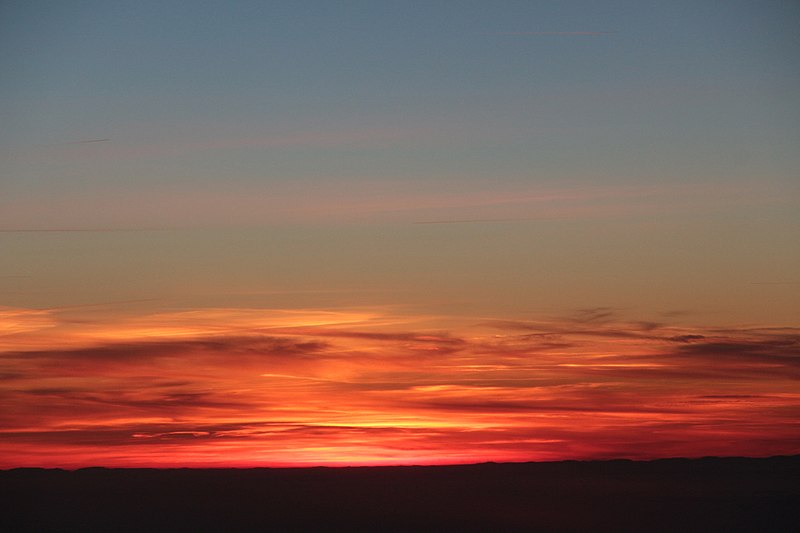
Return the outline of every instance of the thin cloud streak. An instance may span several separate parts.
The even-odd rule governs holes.
[[[58,145],[66,145],[85,144],[105,142],[111,141],[111,138],[100,138],[98,139],[92,139],[73,141],[69,141],[56,144]]]
[[[600,36],[620,33],[617,31],[512,31],[508,32],[497,32],[490,34],[493,35],[525,36]]]
[[[415,224],[419,224],[423,225],[428,224],[460,224],[483,223],[495,223],[518,222],[540,220],[535,218],[506,218],[504,219],[500,218],[498,219],[467,219],[445,220],[429,220],[412,222]]]
[[[279,149],[319,147],[368,146],[379,146],[408,139],[417,139],[431,134],[432,130],[425,128],[412,128],[384,127],[382,128],[344,128],[321,130],[309,130],[262,135],[234,136],[223,138],[197,139],[165,139],[158,142],[140,142],[116,143],[106,148],[100,153],[93,151],[89,154],[78,151],[65,154],[71,157],[91,156],[94,160],[100,158],[118,160],[158,158],[208,150]],[[59,144],[84,144],[110,141],[110,138]]]
[[[122,231],[193,227],[199,219],[206,225],[241,226],[281,223],[336,222],[347,223],[371,221],[414,223],[452,223],[563,219],[590,219],[641,216],[652,217],[654,213],[706,212],[710,210],[757,203],[780,203],[780,199],[770,198],[749,186],[673,185],[653,187],[598,187],[488,191],[481,189],[466,191],[442,188],[436,191],[422,191],[416,188],[397,190],[394,182],[367,182],[356,180],[333,180],[327,183],[300,182],[269,188],[254,186],[226,189],[190,189],[173,186],[144,191],[128,190],[123,196],[111,190],[26,200],[22,198],[8,205],[0,215],[0,231]],[[41,219],[50,221],[47,227],[42,227]]]

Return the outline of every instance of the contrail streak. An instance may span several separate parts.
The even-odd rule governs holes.
[[[526,32],[501,32],[493,33],[493,35],[507,35],[530,36],[568,36],[572,35],[589,36],[596,36],[614,34],[619,33],[616,31],[534,31]]]
[[[91,139],[75,141],[69,141],[60,143],[58,144],[65,145],[80,144],[95,143],[102,142],[106,142],[112,140],[109,138],[103,138],[101,139]]]

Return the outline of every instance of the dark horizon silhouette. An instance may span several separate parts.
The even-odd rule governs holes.
[[[778,456],[769,458],[721,457],[659,459],[650,461],[615,460],[530,463],[487,463],[440,466],[366,466],[354,467],[173,469],[85,467],[77,470],[22,468],[0,471],[0,499],[3,503],[0,526],[5,531],[313,531],[325,530],[386,531],[790,531],[796,523],[796,509],[800,508],[800,456]]]

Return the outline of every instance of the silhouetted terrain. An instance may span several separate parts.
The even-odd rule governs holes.
[[[458,466],[277,469],[83,469],[78,471],[19,469],[0,472],[1,531],[318,531],[342,530],[405,531],[535,531],[796,531],[800,522],[800,456],[762,459],[729,458],[675,459],[641,462],[624,461],[462,465]]]

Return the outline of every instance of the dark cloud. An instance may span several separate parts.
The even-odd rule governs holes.
[[[696,398],[703,399],[723,400],[736,399],[749,399],[764,398],[768,398],[771,396],[764,395],[742,394],[721,394],[717,395],[701,395]]]
[[[36,396],[59,396],[68,394],[72,394],[76,392],[82,390],[77,388],[61,387],[53,387],[49,388],[42,388],[26,389],[19,392]]]
[[[237,355],[302,357],[322,351],[328,345],[318,341],[300,341],[281,337],[252,336],[248,337],[214,337],[169,341],[157,341],[123,342],[89,347],[8,352],[0,354],[1,359],[42,360],[76,363],[84,362],[93,363],[120,363],[142,361],[171,357],[194,353],[218,354],[228,356]]]
[[[518,339],[558,341],[562,346],[577,346],[586,344],[577,340],[581,337],[593,337],[601,339],[626,339],[688,344],[679,348],[675,353],[682,354],[753,357],[766,356],[800,357],[800,330],[791,327],[746,329],[702,328],[702,332],[674,334],[674,329],[660,323],[643,321],[623,323],[612,322],[610,318],[614,313],[608,308],[596,308],[581,312],[575,322],[588,324],[584,327],[572,327],[569,323],[553,322],[490,321],[482,324],[502,330],[531,331],[535,332],[517,336]]]
[[[367,427],[336,424],[322,425],[293,422],[260,422],[240,424],[233,423],[223,424],[203,424],[175,422],[170,424],[128,424],[121,426],[114,426],[42,431],[7,431],[2,433],[2,441],[14,443],[40,443],[76,446],[84,445],[99,446],[156,446],[170,443],[183,444],[250,440],[295,441],[299,438],[323,438],[356,436],[361,435],[406,435],[416,433],[428,435],[434,431],[429,429],[421,430],[412,428],[394,427]]]
[[[672,336],[667,338],[667,340],[675,342],[687,343],[692,341],[701,340],[707,338],[703,335],[693,334],[686,334],[682,335],[678,335]]]
[[[425,334],[414,332],[386,333],[339,330],[332,330],[317,328],[304,330],[306,334],[316,337],[328,337],[351,338],[385,341],[403,341],[458,346],[466,344],[464,340],[450,335],[449,333],[431,334]]]
[[[178,421],[168,424],[145,424],[139,423],[110,426],[100,426],[89,428],[37,431],[24,430],[16,431],[6,431],[2,433],[2,440],[7,442],[60,444],[65,445],[83,445],[106,446],[157,444],[166,440],[184,440],[190,437],[194,439],[234,439],[241,438],[233,435],[245,435],[250,432],[263,431],[271,427],[285,427],[284,423],[279,424],[266,422],[242,424],[202,424],[179,422]]]
[[[523,331],[534,331],[534,333],[529,333],[517,336],[518,339],[541,340],[552,340],[552,347],[556,349],[560,348],[575,347],[585,345],[590,342],[585,338],[610,339],[623,339],[640,340],[644,342],[653,341],[666,341],[671,339],[658,334],[656,329],[644,330],[640,324],[588,327],[577,327],[567,324],[550,324],[520,323],[506,322],[498,323],[484,323],[497,329]],[[545,348],[545,343],[536,343]]]
[[[604,323],[614,319],[617,315],[616,311],[610,307],[597,307],[593,308],[587,308],[578,310],[573,316],[569,317],[572,321],[580,323]]]
[[[713,361],[731,361],[775,364],[785,366],[800,366],[800,342],[797,336],[777,336],[770,339],[763,339],[751,341],[721,340],[693,343],[678,347],[674,354],[680,356],[701,358]]]
[[[140,410],[150,410],[167,414],[181,414],[205,408],[236,410],[246,409],[251,406],[248,401],[237,400],[233,397],[214,393],[198,392],[186,392],[158,395],[148,398],[137,398],[127,391],[120,392],[116,391],[104,391],[99,393],[91,393],[69,394],[64,398],[72,401],[97,403],[122,408]]]

